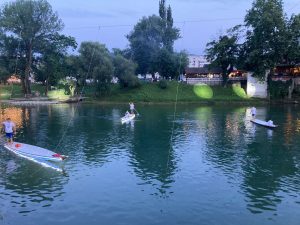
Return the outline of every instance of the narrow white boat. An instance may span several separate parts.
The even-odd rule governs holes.
[[[14,142],[10,144],[4,144],[4,146],[5,148],[19,156],[29,159],[38,160],[43,160],[57,162],[64,161],[62,160],[66,159],[66,156],[58,154],[52,151],[39,147],[27,144],[16,142]]]
[[[272,123],[265,121],[257,119],[251,119],[250,121],[256,124],[270,128],[277,128],[275,127],[279,126]]]
[[[128,115],[127,115],[121,118],[121,123],[125,123],[130,121],[134,119],[135,118],[135,114],[130,114]]]

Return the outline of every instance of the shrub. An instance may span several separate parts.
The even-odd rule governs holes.
[[[131,88],[136,88],[141,86],[141,84],[138,78],[134,75],[126,75],[121,78],[120,79],[120,83],[121,87],[126,88],[126,87]]]
[[[163,79],[158,82],[158,86],[162,89],[166,89],[168,85],[167,80]]]

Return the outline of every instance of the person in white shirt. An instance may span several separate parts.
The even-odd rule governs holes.
[[[129,103],[130,109],[131,114],[134,114],[135,108],[135,107],[133,103]]]
[[[254,107],[251,108],[251,113],[252,117],[255,117],[256,115],[256,108]]]
[[[12,143],[13,141],[13,137],[16,131],[15,124],[16,123],[12,122],[10,118],[8,118],[2,123],[3,127],[3,131],[5,132],[7,140],[8,143]]]

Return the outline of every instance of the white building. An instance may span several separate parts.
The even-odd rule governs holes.
[[[188,63],[188,68],[200,68],[204,67],[204,66],[209,64],[209,63],[205,57],[206,56],[196,55],[188,55],[189,65]]]
[[[267,90],[267,83],[266,78],[264,79],[266,80],[260,80],[252,76],[253,74],[249,72],[247,75],[247,95],[251,97],[262,98],[267,98],[268,95]],[[267,72],[265,78],[266,76],[267,78],[267,74],[270,72]]]

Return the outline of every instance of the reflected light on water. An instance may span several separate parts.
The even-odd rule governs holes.
[[[16,124],[17,128],[19,128],[23,127],[23,122],[29,120],[29,113],[27,108],[16,108],[18,107],[3,108],[1,107],[0,117],[0,121],[2,122],[8,118],[12,118],[10,119]]]

